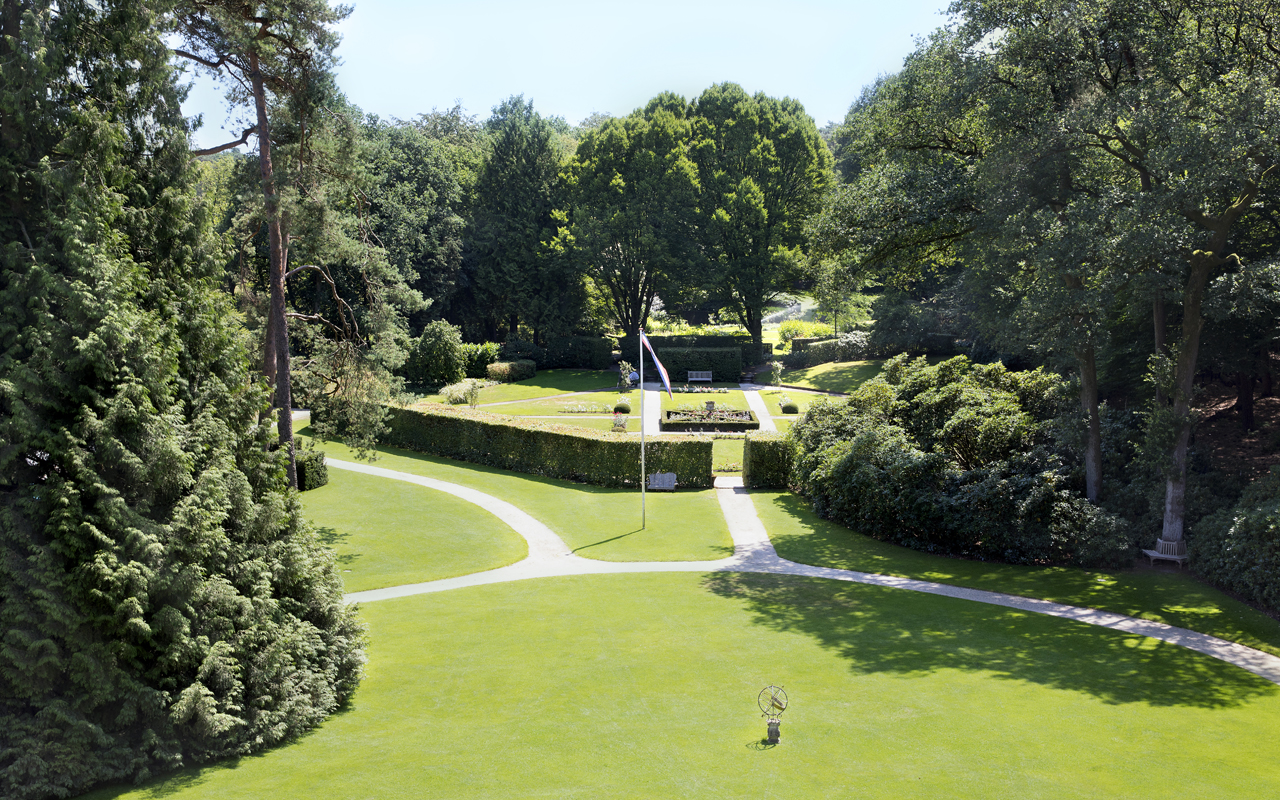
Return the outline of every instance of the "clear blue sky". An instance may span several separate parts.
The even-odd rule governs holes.
[[[388,118],[409,119],[422,112],[451,107],[456,100],[483,120],[504,97],[523,93],[543,115],[560,115],[575,124],[594,111],[624,116],[664,89],[692,98],[714,83],[733,80],[749,91],[799,99],[819,125],[841,119],[862,88],[880,74],[897,71],[917,38],[944,24],[947,0],[845,0],[795,0],[791,3],[707,0],[652,0],[642,3],[550,1],[545,2],[357,0],[352,15],[341,26],[339,86],[361,109]],[[187,114],[204,113],[204,126],[195,135],[199,147],[238,139],[237,117],[229,118],[219,89],[201,80],[183,107]]]

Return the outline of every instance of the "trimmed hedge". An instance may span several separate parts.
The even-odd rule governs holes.
[[[797,353],[805,351],[809,346],[818,342],[831,340],[834,337],[828,336],[823,337],[799,337],[793,338],[790,342],[792,352]]]
[[[748,412],[751,416],[751,422],[743,421],[668,421],[667,417],[671,414],[684,412],[672,411],[665,411],[661,420],[660,426],[662,431],[681,432],[710,432],[731,433],[758,430],[760,422],[754,412]]]
[[[524,419],[437,404],[424,404],[410,408],[389,408],[387,444],[426,453],[514,471],[605,486],[638,486],[640,467],[640,438],[591,429]],[[712,440],[699,437],[666,436],[649,440],[646,449],[646,469],[650,472],[676,472],[682,486],[693,488],[712,487]]]
[[[673,383],[687,382],[689,371],[712,371],[714,380],[725,382],[736,382],[740,380],[743,364],[741,353],[737,348],[699,348],[665,349],[654,346]],[[646,379],[652,379],[657,373],[646,367]]]
[[[607,369],[612,361],[612,345],[610,341],[600,337],[573,336],[553,339],[547,342],[545,349],[545,368],[563,367],[599,370]]]
[[[537,370],[535,362],[531,360],[523,359],[509,362],[496,362],[487,366],[487,379],[506,383],[519,381],[535,377]]]
[[[788,489],[792,460],[792,444],[786,434],[766,432],[749,434],[744,439],[743,481],[745,488],[764,489]]]
[[[298,487],[300,491],[308,491],[327,484],[328,480],[327,467],[325,463],[325,455],[323,451],[312,449],[302,449],[295,441],[295,453]]]
[[[749,336],[741,335],[717,335],[663,336],[659,335],[647,337],[655,350],[719,349],[724,348],[738,348],[743,365],[751,362],[751,355],[752,344]],[[636,337],[618,337],[619,347],[623,360],[628,360],[637,353],[638,343]],[[768,361],[773,355],[773,344],[767,342],[762,344],[763,360]]]

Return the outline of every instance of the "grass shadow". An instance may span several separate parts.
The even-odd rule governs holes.
[[[1233,707],[1280,692],[1280,687],[1232,665],[1171,644],[1075,622],[966,601],[880,587],[793,576],[746,573],[714,573],[704,581],[704,587],[715,595],[742,601],[757,623],[772,630],[806,634],[848,662],[851,672],[920,675],[943,670],[981,671],[1001,679],[1030,682],[1062,690],[1086,692],[1109,704],[1146,703],[1154,706]]]
[[[326,546],[336,551],[340,545],[350,538],[351,534],[338,531],[332,527],[324,526],[316,526],[317,538]],[[339,565],[348,566],[360,558],[363,554],[357,553],[337,553],[334,558]]]
[[[644,530],[643,528],[638,528],[630,532],[579,547],[572,550],[572,552],[576,553],[589,548],[599,546],[631,536]]]

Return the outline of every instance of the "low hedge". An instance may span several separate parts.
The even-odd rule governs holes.
[[[744,439],[743,481],[745,488],[766,489],[788,489],[792,460],[792,444],[786,435],[782,433],[765,432],[749,434]]]
[[[668,421],[667,417],[674,413],[683,413],[676,411],[665,411],[661,420],[661,430],[673,432],[712,432],[729,433],[759,430],[759,420],[754,412],[748,412],[751,416],[751,421]]]
[[[436,404],[424,404],[409,408],[389,408],[387,444],[426,453],[514,471],[605,486],[639,486],[640,438],[598,430],[525,419]],[[646,449],[646,471],[677,473],[681,485],[693,488],[712,487],[712,440],[696,437],[665,436],[648,441]]]
[[[488,379],[505,383],[514,382],[535,377],[537,372],[536,363],[531,360],[522,359],[517,361],[497,362],[488,365],[487,370]]]
[[[312,449],[303,449],[295,443],[295,455],[298,487],[299,491],[307,491],[324,485],[328,483],[327,467],[325,463],[325,455],[323,451]]]
[[[809,346],[818,342],[831,340],[833,338],[827,335],[823,337],[799,337],[793,338],[790,342],[792,352],[797,353],[805,351]]]

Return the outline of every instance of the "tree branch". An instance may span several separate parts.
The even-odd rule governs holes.
[[[211,148],[193,151],[191,153],[192,158],[219,153],[246,143],[249,136],[256,134],[256,125],[245,130],[239,140],[227,143]]]

